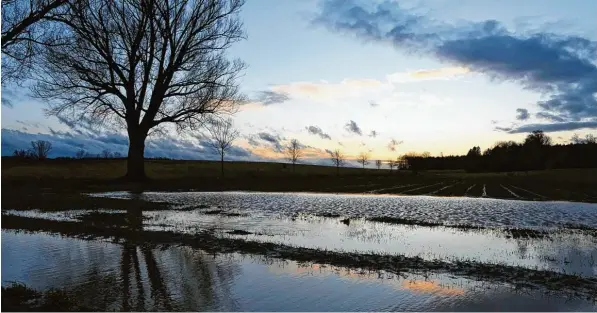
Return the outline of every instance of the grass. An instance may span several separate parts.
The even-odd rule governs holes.
[[[80,305],[77,300],[62,290],[56,289],[51,289],[41,292],[35,290],[21,283],[13,282],[9,285],[2,288],[2,311],[46,311],[50,312],[65,311],[82,311],[80,312],[92,311],[91,309]]]
[[[126,159],[71,160],[67,159],[37,161],[2,157],[2,190],[9,205],[2,208],[14,208],[14,206],[47,207],[49,202],[56,207],[76,204],[86,208],[99,207],[116,207],[120,205],[117,200],[90,200],[74,194],[82,192],[95,192],[121,190],[140,191],[185,191],[189,190],[206,191],[241,190],[293,192],[382,193],[420,195],[436,192],[435,196],[463,196],[470,186],[477,185],[468,192],[467,196],[482,197],[482,186],[486,186],[488,197],[497,198],[516,199],[506,188],[512,190],[524,200],[555,200],[597,202],[597,169],[573,169],[502,173],[467,173],[463,171],[435,171],[421,172],[416,175],[409,171],[396,171],[354,168],[342,168],[338,177],[335,168],[330,166],[298,165],[294,173],[288,164],[257,162],[225,162],[225,177],[220,177],[218,161],[146,160],[146,170],[150,180],[143,183],[130,183],[118,179],[126,173]],[[139,201],[138,206],[147,205]],[[41,196],[44,203],[38,203]]]

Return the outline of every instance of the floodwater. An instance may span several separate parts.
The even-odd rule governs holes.
[[[153,247],[60,237],[41,233],[28,234],[2,230],[2,284],[6,285],[11,281],[19,281],[41,291],[53,287],[63,289],[86,306],[103,311],[117,310],[152,311],[393,311],[595,311],[597,307],[595,303],[537,290],[519,290],[504,284],[495,284],[442,275],[429,275],[425,277],[411,274],[395,275],[383,272],[374,272],[312,264],[305,264],[253,255],[223,254],[213,255],[188,247],[166,246]]]
[[[253,214],[261,212],[290,215],[297,213],[324,214],[338,214],[345,217],[370,217],[381,216],[435,222],[440,221],[447,224],[462,224],[495,227],[558,227],[568,223],[597,228],[597,203],[588,203],[553,201],[530,201],[459,197],[405,196],[299,193],[228,192],[149,192],[138,194],[127,192],[112,192],[92,195],[97,196],[120,198],[138,198],[153,201],[162,201],[179,204],[185,208],[201,207],[222,208],[228,211],[236,211]]]

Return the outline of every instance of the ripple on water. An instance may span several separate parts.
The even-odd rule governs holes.
[[[405,196],[349,195],[302,193],[223,192],[148,192],[140,194],[134,194],[127,192],[114,192],[110,193],[93,194],[97,196],[128,198],[136,197],[152,201],[165,201],[191,207],[200,205],[217,207],[242,212],[265,212],[291,215],[297,213],[328,214],[337,214],[347,217],[368,217],[383,216],[436,222],[440,221],[447,224],[467,224],[491,227],[555,227],[568,223],[585,225],[597,229],[597,204],[570,202],[548,202],[456,197]]]
[[[60,288],[86,306],[105,311],[351,311],[526,311],[534,310],[553,311],[593,311],[597,308],[594,303],[577,299],[570,299],[558,293],[545,294],[545,290],[537,289],[520,292],[510,286],[466,279],[442,274],[436,275],[393,274],[381,271],[369,271],[309,263],[301,263],[252,255],[225,254],[213,255],[194,248],[176,246],[154,247],[73,239],[38,233],[30,234],[2,231],[2,284],[6,285],[8,281],[17,280],[37,289]]]

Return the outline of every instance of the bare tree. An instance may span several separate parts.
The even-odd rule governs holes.
[[[68,10],[53,20],[66,26],[61,32],[60,45],[45,49],[33,94],[42,99],[50,100],[49,113],[73,121],[81,120],[126,127],[129,139],[127,178],[131,180],[145,179],[144,155],[146,138],[151,130],[171,124],[177,131],[194,130],[203,126],[207,116],[232,113],[244,98],[238,89],[238,79],[245,66],[240,60],[229,61],[226,51],[232,44],[246,38],[238,15],[244,0],[191,1],[187,0],[96,0],[92,1],[68,1]]]
[[[17,149],[13,151],[13,155],[14,157],[23,159],[30,158],[31,156],[31,152],[24,149]]]
[[[382,165],[382,161],[381,160],[377,160],[376,159],[375,164],[378,169],[380,169]]]
[[[1,38],[2,60],[2,86],[7,82],[17,82],[26,77],[32,65],[33,58],[40,46],[51,45],[52,24],[49,20],[49,16],[60,7],[65,4],[68,0],[2,0],[2,25]]]
[[[369,154],[365,152],[361,152],[363,153],[360,153],[357,159],[360,164],[362,164],[363,170],[365,167],[369,162],[368,163],[369,158]]]
[[[84,149],[80,149],[76,152],[75,157],[75,158],[80,159],[86,158],[85,157],[87,153]]]
[[[111,158],[112,158],[112,154],[110,150],[106,149],[102,151],[101,156],[106,159]]]
[[[345,155],[338,149],[337,149],[333,151],[328,151],[329,154],[332,162],[337,169],[337,175],[339,175],[339,168],[343,166],[345,162]]]
[[[31,144],[32,148],[31,149],[31,155],[35,158],[39,160],[43,160],[47,159],[48,154],[51,149],[52,149],[52,145],[50,142],[42,140],[38,140],[36,141],[32,141]]]
[[[388,159],[387,164],[390,169],[390,173],[396,165],[395,161],[393,160],[389,160]]]
[[[207,129],[211,136],[211,142],[210,140],[211,147],[219,153],[221,157],[221,175],[224,176],[224,158],[225,152],[229,150],[232,146],[232,142],[238,137],[239,133],[238,131],[234,129],[231,118],[226,120],[214,120],[210,121],[207,125]]]
[[[303,154],[301,145],[298,140],[294,139],[292,139],[289,144],[286,148],[286,155],[288,159],[292,164],[293,174],[295,170],[295,165],[300,158],[301,158]]]
[[[119,152],[115,152],[112,154],[113,158],[122,158],[122,154]]]

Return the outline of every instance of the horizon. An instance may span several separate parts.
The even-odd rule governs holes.
[[[241,91],[251,99],[240,106],[233,119],[241,134],[226,159],[237,161],[281,161],[280,149],[292,138],[306,146],[306,159],[321,165],[329,162],[326,150],[340,149],[352,160],[361,152],[370,152],[372,161],[394,159],[409,152],[430,152],[432,156],[463,155],[475,145],[487,150],[499,141],[521,141],[532,130],[542,130],[557,143],[569,143],[573,135],[594,134],[597,126],[597,22],[590,12],[597,12],[597,2],[580,0],[546,4],[541,1],[527,1],[513,11],[516,1],[463,1],[456,8],[445,1],[376,1],[374,5],[366,1],[309,0],[299,2],[247,1],[241,13],[248,39],[234,45],[229,54],[249,64],[240,83]],[[53,143],[54,149],[49,156],[72,156],[82,148],[93,154],[106,150],[126,154],[128,142],[124,129],[98,128],[80,121],[75,123],[44,115],[46,104],[29,96],[28,81],[22,86],[2,85],[2,156],[12,155],[15,149],[28,148],[31,140],[43,139]],[[212,160],[214,155],[205,144],[205,133],[180,134],[167,130],[148,139],[146,157]]]

